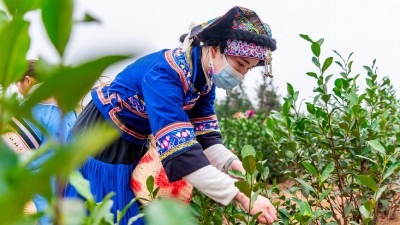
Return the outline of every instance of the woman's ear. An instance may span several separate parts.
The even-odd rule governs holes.
[[[33,77],[29,76],[25,76],[24,79],[25,83],[26,81],[27,83],[26,82],[27,86],[31,87],[37,83],[36,79]]]
[[[210,48],[209,50],[212,58],[215,59],[218,53],[219,51],[220,53],[220,47],[218,46],[212,46],[208,47]]]
[[[216,55],[216,50],[214,46],[210,46],[209,48],[209,52],[212,58],[215,59]]]

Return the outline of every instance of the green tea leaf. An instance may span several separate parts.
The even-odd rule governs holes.
[[[314,212],[313,213],[313,214],[311,218],[309,219],[314,220],[325,215],[327,215],[325,214],[332,212],[329,210],[318,210]]]
[[[360,175],[359,174],[358,179],[360,182],[362,184],[370,188],[371,189],[375,192],[377,192],[378,188],[378,186],[374,180],[370,177],[366,175]]]
[[[69,225],[70,224],[84,224],[84,220],[86,216],[86,213],[87,209],[86,209],[83,201],[79,199],[75,199],[63,198],[61,204],[62,214],[63,216],[61,217],[62,221],[61,224]]]
[[[120,222],[123,217],[129,209],[138,199],[139,198],[135,198],[131,200],[123,209],[119,214],[118,212],[118,216],[117,221]]]
[[[363,205],[368,212],[372,212],[374,209],[375,205],[375,201],[373,200],[368,200],[370,201],[365,201],[363,204]]]
[[[104,149],[104,146],[108,145],[114,141],[119,135],[118,131],[113,128],[107,123],[102,123],[95,126],[97,127],[86,130],[84,134],[76,135],[75,141],[64,146],[62,146],[58,149],[56,149],[55,154],[47,161],[43,165],[42,170],[37,174],[44,174],[49,173],[59,175],[67,174],[78,167],[80,165],[86,160],[88,156],[93,155]],[[69,162],[61,164],[58,162]]]
[[[386,155],[386,151],[384,147],[382,146],[378,140],[378,139],[374,140],[368,141],[367,142],[371,147],[384,155]]]
[[[261,192],[262,190],[260,189],[256,191],[257,192],[252,193],[250,200],[250,208],[252,208],[258,196]]]
[[[325,77],[325,83],[328,83],[331,78],[333,75],[334,74],[331,74]]]
[[[348,216],[352,210],[353,208],[352,203],[350,202],[346,202],[345,209],[345,216]]]
[[[324,102],[327,103],[328,103],[331,97],[331,94],[325,94],[327,95],[322,95],[322,97],[321,97]]]
[[[258,212],[251,216],[252,219],[251,219],[249,224],[255,224],[256,219],[257,221],[258,216],[262,214],[262,212]]]
[[[320,67],[320,63],[318,58],[314,56],[313,58],[312,56],[312,61],[316,67],[317,65],[318,69]]]
[[[303,185],[303,187],[307,188],[306,189],[315,193],[315,192],[314,188],[305,181],[304,180],[299,178],[295,178],[297,181]]]
[[[380,198],[383,192],[386,190],[387,186],[388,185],[383,185],[385,186],[380,187],[376,196],[375,202],[376,200],[377,202]]]
[[[358,102],[358,95],[354,93],[350,94],[349,93],[348,97],[352,104],[357,104]]]
[[[89,181],[84,178],[80,172],[76,171],[72,171],[69,176],[68,179],[69,183],[76,189],[79,194],[80,195],[88,201],[94,203],[94,199],[92,194],[91,192],[90,185]]]
[[[131,225],[139,219],[145,216],[145,214],[143,213],[138,213],[136,216],[129,218],[128,223],[128,225]]]
[[[360,225],[360,224],[354,221],[350,221],[349,224],[354,225]],[[332,225],[338,225],[336,224],[338,223],[334,224]],[[328,225],[330,225],[329,223]]]
[[[290,217],[291,217],[287,209],[283,208],[280,208],[278,211],[279,218],[281,219],[284,224],[284,225],[288,225],[290,221]]]
[[[192,225],[196,224],[192,218],[192,214],[190,213],[189,208],[177,202],[170,200],[159,200],[157,201],[153,201],[148,204],[144,209],[145,215],[145,220],[147,225],[175,225],[179,224]]]
[[[2,10],[0,10],[0,30],[1,30],[3,26],[9,22],[9,19],[6,13]]]
[[[41,13],[44,26],[49,37],[51,41],[61,56],[63,56],[65,48],[69,40],[72,28],[73,21],[72,14],[73,16],[74,0],[56,0],[58,1],[50,0],[43,0],[42,3],[42,13]]]
[[[323,192],[319,198],[319,202],[322,202],[325,198],[332,190],[332,188],[328,188],[330,189],[327,189]]]
[[[306,40],[312,43],[313,41],[308,35],[304,34],[300,34],[299,36],[305,40]]]
[[[256,156],[256,152],[253,146],[249,145],[245,145],[242,149],[241,151],[241,155],[243,159],[249,155],[256,157],[254,156]]]
[[[289,100],[286,100],[283,105],[282,108],[282,114],[285,116],[289,114],[290,108],[290,104]]]
[[[306,102],[307,107],[307,111],[311,114],[314,114],[315,113],[315,109],[314,105],[308,102]]]
[[[154,186],[154,178],[153,176],[149,176],[146,180],[146,184],[147,190],[151,193],[153,192]]]
[[[321,182],[324,182],[334,170],[334,163],[332,162],[327,165],[322,173],[321,178]]]
[[[257,163],[254,156],[250,155],[249,155],[245,157],[242,161],[243,166],[245,170],[248,174],[253,174],[255,170],[256,166],[256,162]]]
[[[307,216],[311,217],[312,215],[312,211],[310,205],[309,206],[308,202],[304,201],[300,203],[299,208],[300,212],[303,216]]]
[[[380,168],[380,164],[377,162],[367,157],[361,155],[357,155],[355,156],[360,158],[365,159],[373,163],[379,167],[377,168]]]
[[[244,179],[244,175],[239,171],[235,170],[230,170],[229,169],[228,174],[236,178]]]
[[[309,223],[308,222],[308,218],[304,218],[306,217],[300,214],[301,213],[296,213],[294,216],[294,217],[301,225]]]
[[[345,70],[345,69],[341,62],[337,61],[333,61],[338,65],[344,70]]]
[[[239,213],[235,214],[234,213],[233,217],[245,223],[247,222],[247,220],[245,216],[241,214],[237,214]]]
[[[98,225],[105,223],[103,222],[108,222],[108,224],[113,224],[114,222],[114,214],[111,213],[111,209],[114,203],[111,199],[111,197],[115,195],[115,193],[109,193],[109,194],[105,196],[102,202],[95,206],[90,215],[90,216],[93,221],[93,222],[89,224]]]
[[[314,55],[314,56],[319,57],[320,55],[320,44],[317,42],[313,42],[311,46],[312,51]]]
[[[314,166],[307,162],[302,162],[302,164],[307,170],[308,171],[315,176],[318,177],[319,175],[315,168],[314,167]]]
[[[76,106],[83,96],[87,94],[102,72],[110,65],[126,58],[123,56],[107,56],[102,58],[85,63],[74,68],[63,68],[59,70],[52,76],[41,84],[24,102],[22,111],[31,111],[29,109],[39,102],[54,96],[57,100],[61,108],[64,112],[68,112],[74,110]],[[65,88],[67,87],[74,87],[72,88]]]
[[[235,185],[239,190],[239,191],[243,193],[249,198],[251,198],[251,190],[249,185],[248,185],[246,181],[238,181],[234,183],[236,184]]]
[[[329,68],[332,63],[333,59],[333,57],[330,57],[326,59],[323,64],[322,69],[322,73],[323,73]]]
[[[335,87],[336,87],[340,89],[342,88],[342,83],[343,85],[342,78],[337,78],[334,83]]]
[[[321,47],[324,42],[324,38],[322,38],[318,40],[317,42]]]
[[[28,33],[29,23],[20,18],[21,19],[14,19],[9,23],[5,24],[0,31],[0,75],[0,84],[4,89],[8,88],[11,83],[16,81],[20,79],[28,68],[28,63],[26,59],[26,55],[28,51],[30,43],[30,39]]]
[[[3,1],[7,8],[10,13],[14,16],[16,16],[17,15],[23,17],[21,16],[30,11],[38,8],[39,6],[40,1],[36,0],[32,0],[28,1],[24,0],[3,0]]]
[[[394,163],[388,168],[383,177],[383,180],[387,179],[388,177],[392,175],[395,170],[399,167],[400,163],[400,161],[397,161]]]
[[[287,90],[289,94],[289,95],[293,96],[294,95],[294,91],[293,86],[289,83],[287,83]]]
[[[93,22],[100,23],[100,20],[96,18],[90,14],[86,12],[83,20],[85,22]]]
[[[318,79],[318,75],[316,73],[312,72],[307,72],[306,74],[314,78]]]

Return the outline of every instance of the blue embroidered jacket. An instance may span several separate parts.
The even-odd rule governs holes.
[[[201,65],[201,47],[194,47],[190,54],[186,54],[180,49],[164,50],[150,54],[136,61],[119,73],[111,84],[92,89],[93,102],[105,118],[119,128],[124,139],[139,144],[145,143],[150,133],[154,135],[158,152],[170,182],[178,180],[188,174],[209,164],[202,150],[214,144],[222,143],[217,119],[214,108],[215,92],[215,85],[209,86]]]

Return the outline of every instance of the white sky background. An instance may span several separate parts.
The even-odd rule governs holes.
[[[353,51],[353,72],[362,74],[362,81],[366,75],[362,66],[371,64],[373,59],[377,59],[379,77],[389,76],[398,91],[400,87],[400,58],[398,54],[400,50],[400,0],[337,0],[333,1],[321,0],[253,0],[242,1],[228,0],[170,0],[166,1],[156,0],[137,1],[131,0],[79,0],[75,2],[77,8],[76,19],[82,18],[85,10],[100,20],[102,24],[80,24],[75,26],[66,53],[65,62],[74,64],[96,57],[109,54],[134,54],[140,56],[165,48],[173,48],[179,45],[178,39],[180,35],[187,32],[191,22],[200,23],[223,14],[236,5],[243,6],[256,11],[261,18],[271,26],[273,36],[277,41],[278,48],[273,54],[274,85],[278,87],[278,93],[282,96],[286,95],[286,82],[291,83],[295,90],[300,90],[300,99],[311,101],[312,89],[316,84],[315,80],[304,73],[317,70],[311,61],[312,54],[309,43],[299,37],[299,34],[307,34],[313,39],[325,38],[322,50],[322,57],[334,56],[332,49],[336,50],[345,57]],[[32,45],[28,58],[36,58],[40,55],[50,61],[57,61],[54,49],[49,47],[47,38],[39,35],[42,28],[37,15],[33,14],[28,17],[32,22],[31,32],[32,38]],[[254,90],[261,77],[259,70],[254,70],[246,76],[245,83],[250,99],[254,100],[256,95]],[[104,75],[112,77],[134,60],[128,60],[112,67],[105,71]],[[328,70],[327,74],[338,72],[336,64],[332,64],[332,68]],[[218,91],[219,100],[225,96],[224,91]]]

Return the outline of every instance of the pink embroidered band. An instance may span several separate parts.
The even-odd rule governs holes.
[[[227,55],[245,57],[253,58],[261,60],[264,60],[265,58],[266,53],[268,49],[266,46],[261,46],[257,45],[254,43],[248,43],[244,41],[227,39],[227,45],[225,49],[223,54]]]

